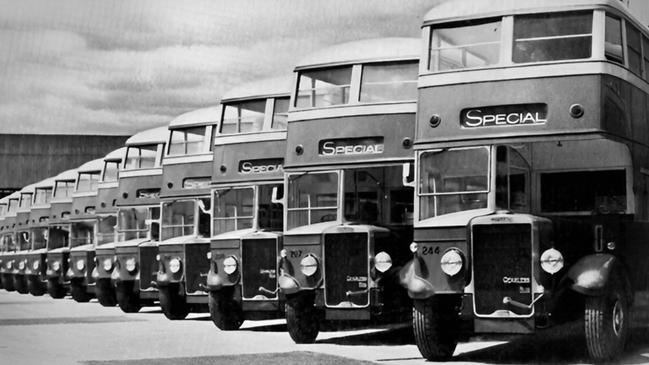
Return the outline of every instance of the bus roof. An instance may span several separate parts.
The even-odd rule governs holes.
[[[142,145],[146,145],[162,143],[166,142],[168,135],[168,126],[163,126],[145,130],[140,132],[139,132],[128,138],[125,144],[127,146]]]
[[[19,199],[20,197],[20,191],[17,191],[13,193],[6,197],[7,201],[10,200],[15,199]]]
[[[75,180],[76,178],[77,173],[77,169],[71,169],[60,173],[54,177],[55,181]]]
[[[104,164],[104,160],[103,158],[99,158],[85,163],[78,167],[76,172],[79,173],[90,172],[101,171],[102,168]]]
[[[119,161],[123,160],[126,153],[126,147],[122,147],[120,148],[110,152],[105,156],[103,158],[104,161]]]
[[[182,114],[174,119],[169,124],[169,129],[190,126],[199,126],[217,124],[221,116],[221,105],[218,106],[208,107],[195,110]]]
[[[448,0],[432,8],[424,17],[424,25],[444,22],[448,22],[470,18],[476,18],[476,14],[481,18],[486,18],[506,14],[531,13],[564,10],[576,10],[597,7],[607,7],[614,8],[631,16],[628,8],[621,0],[546,0],[542,1],[534,0],[494,0],[486,1],[464,0]],[[635,21],[641,24],[638,20],[634,18]]]
[[[245,83],[233,88],[225,93],[221,99],[221,103],[226,103],[230,101],[241,99],[264,98],[276,96],[288,96],[292,87],[293,79],[292,77],[274,77]]]
[[[334,45],[320,50],[310,54],[297,63],[295,70],[310,68],[367,62],[389,61],[418,59],[421,47],[421,39],[415,38],[393,37],[395,38],[381,38],[361,40]]]
[[[55,177],[49,177],[49,178],[42,180],[36,183],[35,184],[35,188],[41,188],[45,187],[45,188],[49,187],[53,187],[55,182]]]
[[[33,184],[32,184],[25,186],[19,191],[21,194],[26,193],[33,193],[37,184],[35,183]]]

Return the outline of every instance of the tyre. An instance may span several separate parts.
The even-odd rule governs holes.
[[[447,360],[451,358],[458,342],[458,337],[459,317],[456,309],[458,300],[455,296],[445,295],[438,295],[429,299],[423,300],[415,300],[413,304],[413,328],[416,345],[424,358],[428,360]]]
[[[21,294],[28,294],[29,292],[28,286],[24,275],[14,275],[13,278],[14,283],[14,287],[17,292]]]
[[[15,291],[15,289],[12,275],[10,274],[5,274],[2,279],[3,285],[5,290],[9,292]]]
[[[142,308],[142,304],[139,295],[139,291],[133,291],[133,282],[118,282],[116,286],[116,299],[119,306],[122,311],[126,313],[136,313]]]
[[[82,303],[83,302],[89,302],[92,297],[88,292],[87,294],[87,286],[83,285],[76,280],[72,280],[70,285],[70,289],[71,295],[75,301]]]
[[[159,299],[162,310],[166,317],[171,320],[175,320],[184,319],[188,314],[190,309],[185,300],[185,296],[180,294],[179,292],[181,288],[179,285],[171,285],[159,288]]]
[[[612,285],[605,295],[597,297],[587,297],[585,301],[585,314],[584,321],[587,352],[592,359],[599,362],[612,360],[619,356],[624,349],[629,331],[629,305],[627,295],[623,285],[619,284],[619,280]]]
[[[111,284],[109,279],[101,279],[96,282],[95,289],[95,294],[99,302],[102,306],[109,307],[115,306],[117,303],[115,288]]]
[[[298,344],[314,343],[319,331],[319,320],[316,309],[314,305],[314,297],[310,295],[299,295],[299,296],[288,298],[285,304],[285,314],[287,323],[287,327],[290,337]]]
[[[64,286],[57,280],[59,279],[49,279],[47,285],[47,291],[50,296],[55,299],[59,299],[64,298],[66,294],[66,290]]]
[[[243,322],[243,313],[240,304],[232,298],[232,290],[225,290],[210,292],[208,302],[210,315],[212,320],[217,327],[222,330],[235,330],[239,328]]]
[[[33,276],[28,279],[28,292],[34,296],[40,296],[44,295],[47,291],[46,285],[44,285],[38,277],[39,276]]]

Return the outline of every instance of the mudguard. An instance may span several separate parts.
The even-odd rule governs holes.
[[[294,294],[300,291],[300,287],[299,283],[296,279],[291,276],[283,274],[278,277],[278,285],[282,293],[289,295]]]
[[[421,271],[419,266],[420,264],[418,258],[412,258],[414,259],[405,264],[403,268],[399,272],[399,281],[401,285],[407,289],[408,294],[411,299],[426,299],[432,297],[435,293],[435,287],[428,281],[416,273]]]
[[[207,275],[206,282],[206,286],[208,291],[216,291],[220,290],[224,287],[230,287],[235,285],[237,283],[228,280],[224,280],[219,274],[215,274],[211,269]]]
[[[608,254],[596,254],[583,257],[571,267],[565,277],[571,281],[570,288],[578,293],[589,296],[598,296],[603,295],[613,273],[616,267],[620,265],[619,261],[615,256]]]

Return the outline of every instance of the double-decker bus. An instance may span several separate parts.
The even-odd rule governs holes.
[[[649,221],[649,31],[629,11],[626,5],[616,0],[542,1],[447,1],[428,12],[423,28],[424,53],[421,62],[415,145],[417,178],[413,259],[402,272],[402,280],[414,300],[413,323],[416,342],[422,355],[430,360],[451,357],[462,333],[527,333],[576,319],[582,320],[587,352],[596,361],[610,360],[622,352],[632,322],[645,324],[649,284],[647,272]]]
[[[98,248],[96,252],[98,262],[107,264],[98,270],[102,280],[110,280],[115,289],[118,303],[122,311],[129,313],[139,311],[143,305],[151,305],[158,297],[157,290],[151,285],[157,270],[156,256],[158,252],[157,245],[159,234],[160,201],[159,196],[162,183],[162,158],[166,141],[168,137],[168,127],[164,126],[143,131],[131,136],[125,143],[127,150],[125,160],[119,175],[119,191],[117,197],[118,214],[117,225],[117,241],[113,244]],[[107,270],[108,262],[112,262],[115,256],[114,266]]]
[[[214,164],[212,180],[212,237],[208,257],[210,265],[206,285],[209,296],[209,307],[212,320],[222,330],[238,329],[244,319],[258,319],[279,318],[283,313],[277,289],[278,256],[282,246],[283,210],[279,198],[283,189],[283,164],[286,145],[286,128],[289,100],[289,92],[292,79],[272,78],[241,85],[224,94],[221,101],[223,111],[219,130],[214,137]]]
[[[77,169],[71,169],[61,173],[55,177],[54,189],[50,205],[50,217],[48,223],[48,236],[46,248],[46,261],[41,263],[41,270],[45,270],[47,291],[52,298],[59,299],[64,297],[69,289],[69,282],[66,276],[68,268],[70,233],[70,224],[69,219],[72,209],[72,197],[77,177]]]
[[[15,229],[16,251],[13,258],[13,275],[14,287],[17,292],[23,294],[29,293],[26,276],[25,275],[27,265],[27,256],[31,248],[31,244],[30,233],[28,227],[31,207],[35,190],[35,184],[31,184],[22,188],[19,192],[19,199],[16,214]]]
[[[204,290],[206,275],[209,269],[209,262],[206,258],[210,243],[211,207],[210,190],[209,185],[212,174],[213,155],[211,145],[213,129],[217,127],[221,112],[220,106],[195,110],[181,115],[170,122],[168,143],[163,163],[163,182],[160,195],[161,201],[161,214],[159,252],[157,256],[158,266],[155,282],[159,292],[160,305],[166,317],[170,319],[184,319],[190,311],[206,312],[208,308],[207,294]]]
[[[15,234],[17,212],[20,199],[20,190],[9,195],[6,199],[7,204],[6,213],[4,217],[3,244],[3,265],[0,269],[0,275],[2,279],[4,289],[8,291],[15,291],[13,276],[13,272],[17,265],[15,261],[17,246]]]
[[[47,291],[46,283],[45,268],[46,248],[49,235],[48,226],[51,210],[51,200],[53,193],[55,178],[51,177],[35,184],[33,200],[30,211],[28,224],[29,238],[31,242],[31,249],[29,253],[25,255],[25,275],[29,293],[35,296],[43,295]]]
[[[326,48],[309,56],[297,65],[293,100],[289,111],[285,160],[284,249],[281,253],[279,288],[286,296],[285,312],[289,334],[298,343],[314,342],[319,330],[319,320],[351,320],[396,319],[411,302],[397,280],[398,268],[408,260],[407,247],[411,243],[413,206],[412,167],[414,157],[412,147],[415,119],[419,40],[404,38],[387,38],[352,42]]]
[[[72,211],[69,216],[70,226],[69,264],[66,275],[70,283],[70,293],[76,302],[87,302],[94,297],[94,290],[95,282],[92,273],[95,267],[95,245],[114,241],[114,227],[117,221],[114,214],[102,216],[96,213],[98,200],[98,189],[101,179],[104,166],[104,159],[100,158],[81,165],[77,170],[77,176],[75,188],[72,197]]]
[[[100,217],[99,226],[104,225],[105,229],[103,232],[99,231],[96,243],[94,248],[90,248],[87,253],[87,259],[91,262],[86,272],[90,274],[94,283],[94,295],[102,306],[115,306],[117,303],[115,289],[110,279],[110,272],[114,266],[113,259],[114,255],[110,257],[111,261],[107,261],[104,256],[102,262],[97,254],[98,250],[107,247],[111,250],[116,239],[117,215],[117,197],[119,185],[118,179],[127,148],[124,147],[113,151],[103,158],[103,165],[97,189],[97,195],[95,209],[95,214]],[[104,276],[108,271],[108,277]]]

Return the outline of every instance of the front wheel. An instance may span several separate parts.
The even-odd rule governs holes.
[[[87,286],[80,283],[76,280],[72,280],[70,285],[70,289],[71,295],[75,301],[82,303],[85,302],[89,302],[92,297],[91,295],[87,293]]]
[[[413,326],[415,341],[422,356],[428,360],[447,360],[451,358],[458,342],[458,335],[459,317],[457,311],[457,297],[448,295],[437,295],[432,298],[424,300],[415,300],[413,304]]]
[[[159,297],[161,309],[167,318],[171,320],[175,320],[184,319],[189,313],[190,309],[185,300],[185,296],[180,294],[181,287],[178,284],[161,287],[159,289]]]
[[[111,284],[110,279],[100,279],[96,281],[95,289],[95,293],[99,303],[105,307],[114,307],[117,303],[115,289]]]
[[[64,298],[66,294],[66,290],[64,286],[59,282],[60,281],[56,278],[52,279],[48,279],[47,287],[47,291],[50,296],[55,299],[59,299]]]
[[[598,297],[587,297],[585,303],[585,315],[584,319],[587,350],[589,355],[593,360],[600,361],[605,361],[614,359],[620,355],[624,349],[629,329],[629,311],[628,300],[620,285],[613,285],[613,288],[605,295]]]
[[[126,313],[136,313],[142,308],[142,304],[139,295],[139,291],[133,291],[134,282],[130,282],[118,282],[116,285],[116,299],[119,306],[122,311]]]
[[[21,294],[27,294],[30,292],[29,291],[26,279],[24,275],[14,275],[13,278],[14,283],[14,287],[17,292]]]
[[[209,293],[209,311],[212,320],[217,327],[222,330],[235,330],[239,328],[243,322],[243,314],[240,304],[232,298],[232,290],[225,289],[220,291],[214,291]]]
[[[13,275],[7,274],[6,274],[2,276],[2,280],[4,289],[9,292],[15,291],[14,283],[13,279]]]
[[[311,295],[299,295],[291,298],[287,298],[285,305],[285,313],[288,331],[291,338],[298,344],[314,343],[319,331],[319,320],[316,309],[314,305],[314,297]]]

